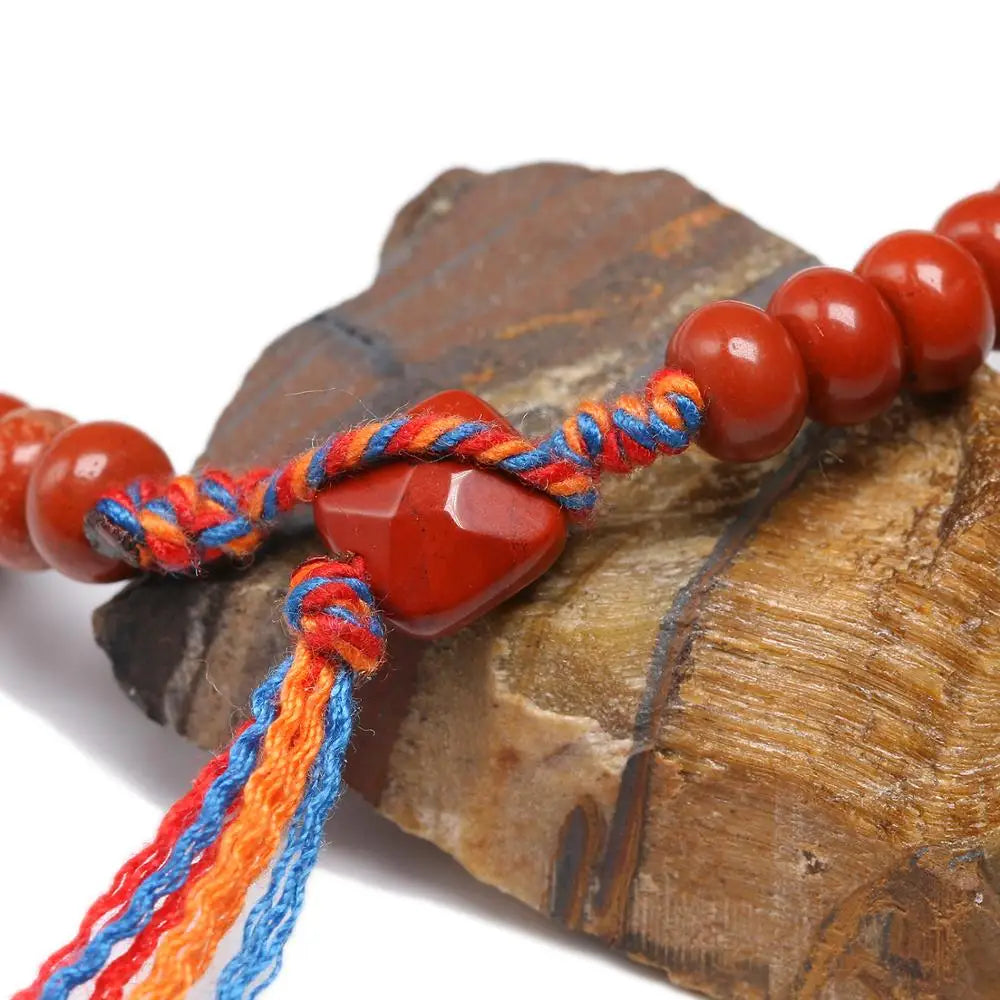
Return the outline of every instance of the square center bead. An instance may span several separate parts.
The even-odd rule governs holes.
[[[384,613],[406,634],[429,640],[452,633],[527,586],[547,570],[562,551],[567,532],[564,514],[553,500],[505,475],[453,460],[429,461],[400,460],[353,476],[323,491],[313,504],[316,528],[332,551],[361,554]],[[409,411],[485,421],[511,428],[510,423],[477,396],[457,390],[434,395]]]

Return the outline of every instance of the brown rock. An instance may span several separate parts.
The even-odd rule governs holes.
[[[535,586],[460,634],[426,649],[397,641],[387,675],[364,689],[365,722],[349,771],[350,782],[403,828],[433,840],[483,880],[713,997],[827,999],[1000,997],[1000,898],[997,878],[1000,790],[1000,590],[995,583],[1000,397],[996,379],[983,373],[965,396],[896,408],[875,424],[848,433],[808,429],[789,453],[761,466],[721,466],[694,452],[608,486],[597,527],[574,536],[556,567]],[[620,176],[545,164],[493,175],[450,171],[401,212],[386,243],[380,276],[368,292],[288,333],[269,348],[219,422],[206,454],[214,462],[241,465],[278,460],[324,432],[453,386],[471,388],[531,431],[546,429],[581,396],[606,395],[656,366],[671,328],[688,309],[717,296],[763,303],[782,277],[810,259],[667,172]],[[227,739],[234,712],[285,646],[273,613],[294,563],[317,550],[306,518],[244,572],[225,571],[204,582],[150,580],[130,589],[100,612],[96,628],[123,684],[150,714],[209,748]]]

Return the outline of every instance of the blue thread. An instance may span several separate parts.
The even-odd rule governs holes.
[[[410,418],[405,416],[394,418],[382,426],[371,438],[366,447],[361,460],[364,464],[378,459],[399,429],[407,424]]]
[[[150,511],[157,514],[167,521],[173,524],[177,523],[176,513],[172,504],[166,498],[157,498],[150,501],[146,506],[146,510]]]
[[[640,446],[650,451],[656,451],[656,438],[648,425],[632,414],[622,409],[616,409],[612,415],[612,419],[615,426]]]
[[[313,577],[298,584],[288,592],[284,604],[284,617],[291,631],[296,632],[301,630],[302,605],[305,598],[314,591],[332,584],[342,584],[348,586],[364,604],[374,607],[375,602],[372,592],[365,582],[355,577]],[[384,637],[384,630],[379,617],[374,614],[368,623],[362,623],[346,609],[337,607],[327,607],[324,612],[335,614],[340,617],[350,616],[350,620],[362,627],[369,627],[376,636]]]
[[[288,656],[251,695],[251,706],[255,720],[232,744],[227,769],[212,784],[206,794],[198,818],[181,835],[164,865],[149,875],[136,890],[124,914],[102,927],[73,964],[59,968],[46,983],[40,1000],[65,1000],[73,989],[91,979],[103,968],[116,944],[138,934],[148,923],[159,900],[180,888],[185,882],[196,859],[219,835],[230,807],[256,765],[259,747],[264,735],[276,716],[278,707],[277,695],[293,660]]]
[[[497,463],[497,467],[505,471],[526,472],[535,470],[547,464],[550,460],[548,449],[541,447],[536,447],[531,450],[508,457]]]
[[[101,515],[123,530],[128,532],[140,540],[145,536],[140,522],[127,508],[117,501],[110,498],[102,498],[96,505],[95,509]]]
[[[650,411],[650,424],[660,442],[672,450],[681,450],[689,444],[689,435],[684,431],[675,429],[666,424],[655,412]]]
[[[569,461],[583,468],[590,468],[591,464],[588,456],[581,455],[571,448],[567,442],[564,430],[560,428],[541,443],[557,458]]]
[[[494,426],[494,425],[481,421],[470,421],[462,424],[455,428],[440,435],[430,447],[433,452],[439,454],[454,450],[466,440]]]
[[[674,404],[680,412],[690,436],[696,435],[701,427],[703,419],[703,412],[689,397],[675,393],[669,393],[668,397]]]
[[[577,426],[588,451],[589,458],[592,460],[602,453],[603,446],[603,436],[600,426],[589,413],[578,413],[576,417]]]
[[[284,617],[290,629],[295,632],[301,631],[302,602],[312,592],[328,585],[330,581],[326,578],[315,577],[306,580],[298,584],[288,592],[284,604]]]
[[[358,627],[363,627],[363,624],[356,614],[346,608],[337,606],[328,606],[323,609],[323,613],[328,616],[338,618]]]
[[[577,511],[586,511],[594,508],[598,498],[598,493],[596,489],[591,488],[579,493],[556,498],[562,507],[567,509]]]
[[[350,671],[342,670],[335,681],[327,711],[324,739],[312,768],[304,796],[291,822],[283,851],[274,864],[268,890],[249,912],[244,926],[241,949],[224,968],[217,985],[216,1000],[253,1000],[274,980],[280,971],[284,947],[293,929],[303,904],[307,879],[315,864],[321,845],[325,820],[340,794],[344,756],[350,740],[354,717],[353,677]]]
[[[328,438],[315,452],[309,464],[306,474],[306,482],[310,489],[315,491],[320,489],[324,481],[326,473],[325,465],[332,446],[332,439]]]
[[[253,531],[253,524],[245,514],[231,520],[206,529],[199,536],[199,545],[205,548],[220,548],[248,534]]]
[[[280,513],[277,501],[277,481],[281,472],[277,472],[271,476],[263,496],[261,516],[265,522],[271,522],[277,519]]]
[[[375,603],[373,594],[369,586],[361,579],[354,577],[332,577],[325,580],[329,583],[346,585],[351,588],[363,603],[374,607]]]
[[[222,506],[230,513],[235,514],[238,510],[238,503],[230,491],[215,479],[205,478],[199,481],[199,489],[212,500]]]

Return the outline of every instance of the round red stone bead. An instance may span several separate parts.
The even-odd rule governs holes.
[[[935,226],[936,232],[958,243],[971,253],[983,271],[989,289],[995,316],[1000,315],[1000,190],[995,189],[973,195],[957,203],[947,210]]]
[[[888,408],[900,388],[904,365],[904,350],[901,330],[890,308],[871,284],[852,272],[826,267],[812,267],[797,273],[781,284],[770,301],[767,312],[792,335],[804,360],[809,386],[808,416],[832,426],[865,422]]]
[[[504,475],[454,460],[426,462],[398,462],[359,473],[323,491],[313,504],[316,527],[331,551],[361,554],[383,610],[402,633],[422,640],[449,634],[478,618],[541,576],[563,550],[567,533],[565,517],[554,500]],[[437,395],[412,408],[411,413],[433,413],[512,426],[500,414],[472,394],[454,389]]]
[[[30,540],[26,517],[26,499],[30,474],[49,443],[62,431],[73,423],[71,418],[55,411],[26,408],[16,408],[0,418],[0,565],[17,570],[43,570],[48,564]]]
[[[970,253],[949,238],[923,231],[903,231],[884,238],[867,251],[855,271],[874,285],[893,310],[901,326],[907,351],[907,382],[917,392],[939,392],[961,387],[984,361],[995,339],[995,319],[984,274]]]
[[[668,346],[666,358],[668,366],[679,368],[691,375],[707,398],[706,422],[699,434],[698,445],[716,458],[733,461],[757,461],[778,453],[791,442],[803,423],[807,402],[807,380],[803,360],[790,334],[780,323],[756,307],[738,301],[718,301],[696,309],[677,327]]]
[[[23,408],[27,405],[18,398],[0,392],[0,418],[13,410]]]
[[[74,425],[63,431],[52,441],[33,469],[28,486],[27,519],[31,539],[38,551],[53,568],[72,578],[86,582],[109,582],[126,578],[135,572],[131,566],[98,554],[84,535],[84,517],[102,495],[141,477],[169,477],[173,472],[171,464],[162,449],[144,433],[128,425],[114,422],[94,422]]]

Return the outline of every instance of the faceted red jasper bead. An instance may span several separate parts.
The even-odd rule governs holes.
[[[957,242],[972,254],[984,273],[990,293],[995,316],[1000,315],[1000,190],[995,189],[973,195],[957,203],[947,210],[935,226],[936,232]]]
[[[332,551],[363,555],[380,605],[401,632],[428,640],[452,633],[482,615],[541,576],[563,550],[567,531],[564,515],[556,502],[501,473],[488,471],[453,460],[419,462],[402,461],[363,472],[325,490],[314,502],[316,528]],[[512,425],[484,402],[469,393],[456,390],[440,393],[410,410],[414,414],[429,412]]]
[[[95,422],[73,425],[58,435],[46,449],[32,471],[29,482],[26,510],[31,540],[38,551],[52,567],[67,576],[85,582],[112,582],[135,574],[132,567],[97,553],[86,539],[83,528],[85,516],[104,493],[119,488],[140,477],[169,477],[173,472],[171,464],[162,449],[144,433],[128,425],[114,422]]]
[[[807,380],[802,358],[791,336],[780,323],[756,307],[738,301],[720,301],[707,304],[692,312],[676,329],[667,348],[667,365],[681,369],[692,376],[706,397],[708,407],[704,426],[698,436],[698,445],[716,458],[733,461],[757,461],[778,453],[792,441],[804,421],[807,399]]]
[[[8,413],[16,409],[24,408],[27,404],[17,398],[0,392],[0,418]]]
[[[26,498],[30,473],[48,444],[64,429],[72,424],[71,418],[55,411],[24,408],[17,408],[0,418],[0,565],[17,570],[43,570],[48,564],[30,540],[26,519]]]
[[[951,240],[929,231],[903,231],[884,238],[867,251],[855,271],[874,285],[893,310],[901,326],[907,350],[907,382],[918,392],[940,392],[960,387],[984,361],[995,339],[995,320],[983,271],[969,252]]]
[[[794,274],[777,289],[768,306],[768,313],[782,324],[795,340],[804,360],[809,386],[808,416],[832,426],[865,422],[888,408],[900,388],[904,364],[904,349],[900,328],[890,308],[871,284],[852,272],[826,267],[813,267]]]

